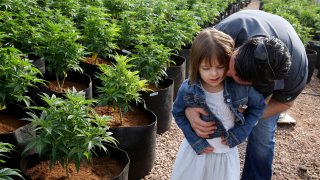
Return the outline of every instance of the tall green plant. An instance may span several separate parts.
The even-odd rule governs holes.
[[[77,92],[74,90],[66,92],[66,98],[60,98],[53,95],[50,98],[46,93],[41,97],[47,104],[47,106],[34,106],[29,108],[33,109],[40,110],[42,114],[38,115],[32,112],[28,112],[31,118],[25,118],[28,120],[35,126],[36,136],[26,147],[22,153],[25,153],[32,149],[37,153],[41,155],[49,155],[50,159],[50,169],[51,171],[53,166],[57,161],[63,167],[68,175],[68,169],[69,163],[73,161],[76,166],[76,170],[79,171],[80,163],[84,160],[91,161],[94,153],[94,148],[97,147],[102,148],[105,152],[107,150],[104,144],[108,142],[116,144],[116,141],[108,130],[107,121],[111,118],[108,116],[98,116],[90,107],[96,100],[86,100],[84,92]]]
[[[149,81],[150,83],[154,83],[157,86],[160,80],[162,80],[166,75],[166,69],[168,65],[171,61],[169,58],[171,54],[171,49],[165,46],[154,41],[154,37],[152,36],[145,36],[142,35],[138,36],[139,41],[137,45],[136,44],[132,54],[133,59],[131,63],[134,65],[134,69],[139,72],[140,77],[145,79]]]
[[[110,18],[110,14],[106,13],[104,8],[100,8],[91,6],[87,6],[85,11],[86,15],[83,22],[81,22],[83,39],[83,45],[87,48],[85,49],[92,54],[92,58],[96,61],[97,57],[100,55],[104,57],[110,57],[110,55],[114,50],[118,48],[117,44],[115,42],[119,35],[120,29]]]
[[[20,170],[16,169],[14,169],[6,167],[1,167],[0,165],[0,179],[5,180],[13,180],[12,176],[19,177],[22,179],[24,179],[22,175],[21,174]],[[7,158],[9,157],[5,154],[15,150],[13,145],[8,143],[0,142],[0,163],[4,163],[7,161],[3,158]]]
[[[55,75],[60,91],[63,87],[64,83],[66,77],[69,70],[82,71],[79,64],[84,55],[84,48],[79,42],[81,37],[79,31],[75,27],[71,20],[60,14],[59,11],[53,11],[47,10],[48,17],[44,17],[40,23],[37,36],[37,42],[39,42],[39,46],[36,47],[36,53],[45,61],[46,65],[46,71],[50,74]]]
[[[39,7],[45,10],[46,9],[54,9],[59,11],[65,16],[70,17],[68,18],[73,18],[77,15],[80,8],[80,5],[79,0],[39,0],[38,3]]]
[[[139,76],[138,71],[130,71],[133,65],[129,64],[132,59],[122,55],[115,55],[115,63],[111,66],[104,64],[99,66],[101,73],[97,74],[97,78],[101,79],[102,86],[98,88],[98,94],[99,104],[112,106],[120,110],[120,120],[119,124],[122,125],[122,119],[123,113],[126,113],[129,109],[129,103],[134,101],[138,102],[142,102],[139,91],[147,90],[146,87],[147,80],[141,80]]]
[[[34,53],[35,47],[39,45],[36,38],[38,31],[38,26],[41,21],[40,19],[45,15],[43,11],[38,8],[34,7],[30,5],[30,7],[26,8],[21,8],[19,11],[16,7],[15,9],[10,8],[7,10],[1,12],[0,23],[1,31],[8,35],[4,40],[9,44],[20,50],[23,54],[29,54]]]
[[[38,74],[41,74],[39,70],[30,63],[28,59],[24,58],[19,50],[11,47],[0,47],[0,60],[1,58],[0,65],[0,107],[10,102],[25,102],[25,104],[29,106],[30,102],[30,97],[26,96],[26,91],[27,93],[29,87],[34,86],[38,83],[43,83],[43,80],[37,77]]]

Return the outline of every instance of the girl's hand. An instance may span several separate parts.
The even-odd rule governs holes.
[[[214,150],[214,148],[210,146],[211,147],[206,147],[202,152],[201,154],[205,154],[212,153]]]
[[[223,136],[221,136],[221,143],[225,145],[228,145],[227,142],[226,138]]]

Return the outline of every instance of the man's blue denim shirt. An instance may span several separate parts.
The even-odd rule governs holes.
[[[199,79],[193,84],[190,83],[188,79],[184,81],[180,87],[174,103],[172,112],[176,122],[180,129],[183,131],[184,135],[191,146],[199,155],[205,148],[210,146],[206,139],[199,137],[192,128],[190,123],[185,114],[185,109],[188,107],[199,107],[203,108],[210,114],[207,116],[201,115],[201,119],[205,121],[215,121],[217,128],[209,138],[212,138],[224,136],[227,140],[229,147],[233,147],[243,142],[248,137],[256,123],[262,116],[266,106],[265,104],[264,97],[251,86],[237,84],[232,80],[234,79],[226,77],[224,81],[224,90],[223,94],[225,103],[229,106],[230,110],[235,114],[235,126],[227,131],[224,127],[220,119],[213,114],[206,103],[205,94],[201,86],[200,79]],[[244,115],[237,110],[240,108],[246,108]]]

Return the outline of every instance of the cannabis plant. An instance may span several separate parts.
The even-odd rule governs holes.
[[[111,106],[119,109],[120,113],[120,120],[119,124],[122,125],[122,117],[123,113],[126,113],[129,109],[129,104],[134,101],[138,102],[142,102],[142,98],[140,96],[139,91],[143,91],[147,90],[146,87],[147,80],[141,80],[139,76],[138,71],[130,71],[133,65],[129,64],[132,59],[122,55],[115,55],[115,63],[111,66],[104,64],[99,66],[101,73],[97,74],[97,78],[101,79],[102,86],[97,88],[98,94],[99,104]]]
[[[81,72],[82,70],[79,65],[82,57],[83,57],[84,47],[79,43],[80,39],[80,33],[75,27],[71,20],[60,14],[59,11],[52,11],[48,9],[47,12],[48,16],[41,19],[38,30],[39,32],[36,38],[39,44],[36,48],[36,53],[45,61],[46,67],[46,72],[52,75],[55,75],[60,91],[62,90],[67,73],[70,70],[79,71]]]
[[[25,118],[28,120],[35,126],[36,136],[26,147],[23,152],[23,154],[32,149],[41,156],[46,155],[50,157],[50,169],[51,171],[53,166],[57,161],[63,167],[68,175],[68,169],[69,163],[73,161],[76,166],[76,170],[79,171],[80,164],[83,160],[92,161],[92,155],[95,154],[94,149],[96,147],[102,148],[105,152],[107,150],[104,143],[111,143],[116,144],[116,141],[108,130],[107,121],[111,118],[108,116],[99,116],[94,112],[90,106],[97,101],[93,100],[86,100],[84,91],[76,92],[74,88],[73,91],[69,90],[66,94],[66,98],[60,98],[53,95],[51,97],[46,94],[42,94],[42,98],[47,104],[47,106],[31,106],[31,109],[40,110],[41,114],[39,115],[29,111],[30,118]]]
[[[117,47],[115,41],[119,35],[120,28],[115,23],[110,20],[110,14],[106,13],[104,8],[100,8],[91,6],[86,6],[86,16],[81,24],[82,33],[83,37],[83,44],[90,53],[96,64],[96,60],[99,55],[105,58],[110,56],[110,55]]]
[[[14,179],[10,176],[21,177],[19,178],[24,179],[22,175],[19,173],[21,173],[20,170],[16,169],[9,168],[5,167],[1,167],[1,164],[0,166],[0,179],[5,180],[12,180]],[[0,163],[2,164],[6,162],[6,160],[5,159],[9,157],[5,154],[9,153],[14,150],[14,146],[13,145],[8,143],[0,142]]]
[[[139,41],[137,45],[136,44],[132,54],[133,61],[130,63],[134,65],[133,69],[139,72],[140,77],[145,79],[154,84],[157,86],[160,81],[166,76],[166,69],[168,65],[171,61],[169,58],[171,54],[171,49],[161,44],[156,43],[153,36],[149,36],[139,35],[138,37]]]
[[[40,71],[30,63],[28,59],[24,58],[19,50],[11,47],[0,47],[0,60],[1,58],[0,65],[0,107],[10,102],[24,102],[28,107],[30,103],[30,97],[26,96],[26,91],[27,93],[29,87],[34,86],[38,83],[43,83],[43,80],[37,77],[38,74],[40,74]]]
[[[38,32],[38,25],[40,21],[40,16],[44,16],[44,12],[37,8],[31,6],[27,8],[22,8],[18,10],[16,6],[12,6],[16,8],[3,11],[1,12],[0,23],[1,31],[8,35],[5,39],[4,39],[6,43],[11,45],[20,50],[22,53],[27,54],[34,53],[35,48],[38,44],[36,37]]]

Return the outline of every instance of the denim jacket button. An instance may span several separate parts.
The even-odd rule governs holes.
[[[228,103],[232,101],[229,99],[226,100]]]

